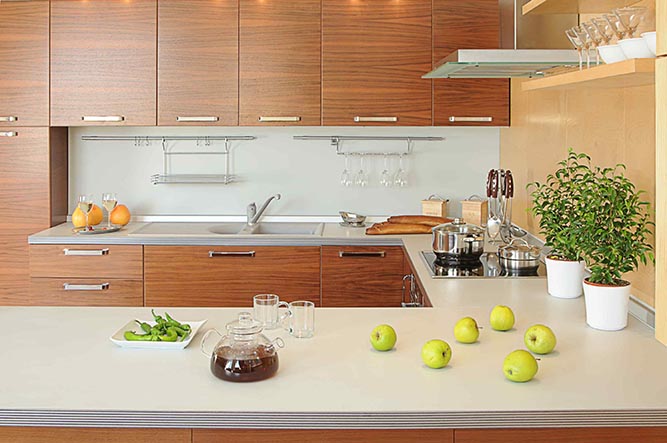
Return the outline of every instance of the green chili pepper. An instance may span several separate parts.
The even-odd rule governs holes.
[[[190,331],[188,331],[180,327],[173,326],[168,329],[172,329],[176,331],[179,337],[184,337],[188,335]]]
[[[168,328],[166,334],[164,335],[160,335],[159,337],[161,341],[169,342],[173,342],[177,341],[178,337],[178,335],[176,331],[172,328]]]
[[[166,321],[162,316],[155,314],[154,310],[152,308],[151,312],[157,324],[160,325],[164,323],[166,323]]]
[[[167,312],[165,312],[165,316],[167,320],[167,324],[171,326],[181,327],[181,323],[172,318]]]
[[[140,322],[139,320],[135,320],[135,321],[141,328],[144,332],[148,334],[150,333],[152,328],[149,324],[144,322]]]
[[[151,341],[152,337],[151,335],[147,334],[143,335],[137,334],[133,331],[125,331],[124,336],[125,340],[130,341]]]

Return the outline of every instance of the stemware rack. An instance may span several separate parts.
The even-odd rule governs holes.
[[[151,183],[155,185],[162,184],[221,184],[226,185],[237,181],[237,177],[230,173],[231,142],[255,140],[255,136],[82,136],[81,139],[85,141],[133,141],[135,146],[150,146],[154,140],[161,143],[163,157],[163,170],[161,174],[155,174],[151,176]],[[225,169],[223,174],[177,174],[169,173],[169,157],[176,156],[201,156],[225,156]],[[170,151],[166,142],[170,141],[195,141],[198,147],[204,146],[209,147],[215,141],[224,141],[224,149],[219,151],[207,151],[203,150],[193,151]]]
[[[356,156],[403,156],[412,154],[413,150],[413,142],[418,141],[444,141],[445,137],[410,137],[388,136],[294,136],[294,140],[329,140],[331,145],[335,147],[337,155]],[[344,151],[342,147],[344,141],[404,141],[407,145],[405,151],[378,152],[370,151]]]

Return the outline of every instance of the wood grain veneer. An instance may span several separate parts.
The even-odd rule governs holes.
[[[262,293],[277,293],[283,301],[310,300],[320,306],[320,247],[239,247],[205,246],[201,247],[179,246],[146,246],[144,250],[145,290],[145,302],[147,306],[252,307],[252,296]],[[209,251],[240,252],[255,251],[255,257],[237,256],[209,257]]]
[[[400,307],[402,299],[402,280],[404,275],[404,259],[402,247],[394,246],[361,247],[347,246],[323,246],[322,251],[322,306],[327,307]],[[378,256],[360,256],[340,257],[340,251],[358,253],[372,253],[385,252],[384,257]]]
[[[32,278],[30,282],[30,291],[29,304],[33,306],[131,306],[138,307],[143,306],[143,280],[136,280],[93,278],[80,279],[76,278]],[[108,289],[101,291],[66,291],[63,285],[66,283],[77,285],[100,285],[108,282]]]
[[[431,69],[431,0],[322,0],[322,124],[343,126],[360,125],[428,126],[432,124],[431,95],[431,81],[420,77]],[[395,123],[354,123],[354,116],[371,117],[398,117]]]
[[[656,131],[655,174],[656,180],[655,189],[656,215],[655,219],[656,243],[655,303],[656,313],[655,322],[656,338],[667,346],[667,101],[663,98],[667,96],[667,58],[659,58],[656,62],[656,118],[657,124]]]
[[[227,126],[238,125],[238,0],[158,0],[158,124],[167,126],[202,125],[209,126],[220,125]],[[219,117],[218,122],[178,122],[176,117]]]
[[[477,430],[465,429],[457,429],[454,436],[456,443],[537,443],[625,443],[630,442],[653,443],[661,443],[667,441],[667,428],[662,427],[646,427],[642,428],[628,427],[610,427],[606,428],[571,428],[537,429],[481,429]]]
[[[51,126],[150,125],[156,125],[156,49],[157,5],[155,0],[51,0]],[[121,122],[103,123],[82,121],[82,116],[122,116],[126,119]]]
[[[510,126],[510,84],[508,79],[434,79],[433,84],[433,120],[435,126]],[[433,66],[437,66],[440,60],[459,49],[491,49],[500,47],[500,14],[497,0],[473,0],[462,2],[458,0],[433,0]],[[463,117],[492,117],[492,122],[449,122],[450,116]]]
[[[6,1],[0,3],[0,117],[18,117],[18,121],[10,122],[0,121],[0,127],[9,126],[49,126],[49,0],[44,0],[26,2]]]
[[[192,435],[192,430],[188,429],[126,429],[76,428],[24,427],[0,427],[0,443],[52,443],[57,442],[80,443],[126,443],[130,442],[153,443],[191,443]]]
[[[55,245],[30,245],[30,271],[31,277],[61,277],[118,278],[143,279],[143,263],[142,246],[138,245],[71,245],[57,244]],[[108,250],[108,254],[96,256],[79,256],[65,255],[64,249],[77,250]]]
[[[658,56],[663,56],[667,55],[667,3],[663,1],[656,0],[656,19],[657,41],[657,52]]]
[[[319,430],[250,430],[228,429],[223,430],[203,429],[193,429],[193,443],[217,443],[223,440],[241,443],[264,441],[275,443],[311,442],[328,443],[406,443],[415,442],[421,443],[425,442],[454,443],[453,430],[439,429],[389,430],[363,430],[359,429]]]
[[[315,0],[240,0],[240,124],[244,126],[292,125],[320,126],[321,121],[320,111],[321,105],[321,0]],[[259,117],[301,117],[299,122],[259,122]]]

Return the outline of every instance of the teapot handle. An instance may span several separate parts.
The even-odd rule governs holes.
[[[212,328],[207,331],[204,335],[201,342],[200,347],[201,352],[208,358],[212,355],[213,351],[212,349],[210,352],[206,352],[205,345],[206,341],[211,333],[216,333],[221,339],[223,335],[219,333],[216,329]]]

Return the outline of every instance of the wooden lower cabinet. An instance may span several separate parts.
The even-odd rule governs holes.
[[[167,246],[146,246],[144,250],[145,302],[148,306],[251,307],[253,295],[264,293],[275,293],[284,301],[309,300],[320,306],[320,247],[291,247]]]
[[[335,443],[408,443],[413,442],[454,443],[454,431],[445,429],[391,430],[353,430],[349,429],[329,430],[233,430],[193,429],[192,443],[217,443],[223,441],[229,441],[239,443],[263,441],[275,443],[298,443],[302,442]]]
[[[526,429],[484,429],[454,430],[454,443],[594,443],[628,443],[632,442],[651,443],[664,443],[667,439],[667,427],[610,427],[606,428],[548,428]]]
[[[403,298],[402,291],[404,272],[404,257],[402,247],[394,246],[360,247],[354,246],[323,246],[322,251],[322,306],[327,307],[400,307]]]
[[[192,439],[192,429],[131,429],[71,428],[29,427],[0,427],[0,443],[59,443],[63,442],[74,443],[126,443],[130,442],[153,443],[190,443]]]
[[[86,278],[82,279],[76,278],[31,278],[30,305],[43,306],[88,306],[139,307],[143,306],[143,280],[108,279],[102,278]]]

